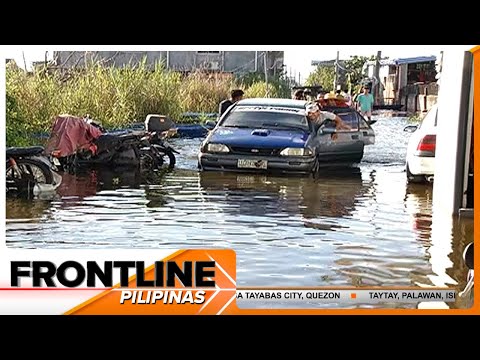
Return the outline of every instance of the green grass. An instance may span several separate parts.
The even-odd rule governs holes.
[[[108,129],[122,128],[133,123],[143,122],[147,114],[161,114],[169,116],[177,122],[182,122],[181,114],[185,112],[217,113],[219,102],[228,97],[231,89],[239,87],[244,89],[247,97],[289,97],[289,90],[281,80],[270,81],[267,94],[266,83],[260,80],[246,84],[240,80],[215,74],[193,73],[187,76],[165,69],[159,62],[152,71],[143,62],[137,65],[120,68],[104,67],[99,64],[93,64],[84,69],[74,69],[66,71],[38,70],[33,73],[27,73],[14,66],[6,66],[6,85],[7,105],[6,114],[7,146],[23,146],[32,145],[40,141],[32,136],[39,133],[48,133],[55,117],[61,114],[69,114],[82,117],[87,115],[99,121]]]

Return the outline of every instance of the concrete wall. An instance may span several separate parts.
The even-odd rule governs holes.
[[[416,105],[417,111],[421,112],[425,112],[427,111],[426,100],[426,95],[418,95],[417,98],[417,103]]]
[[[404,96],[400,99],[400,103],[407,112],[411,114],[418,112],[428,112],[437,102],[437,95],[420,95],[410,94]]]
[[[233,52],[231,51],[229,52],[225,52],[225,56],[224,71],[229,72],[255,72],[255,57],[257,57],[257,72],[264,72],[264,59],[263,52],[247,51],[237,51]]]
[[[410,113],[415,113],[417,110],[417,95],[410,94],[406,96],[407,98],[407,107],[406,111]]]
[[[245,73],[257,71],[261,73],[265,72],[264,61],[265,57],[263,51],[221,51],[217,53],[211,53],[192,51],[109,51],[84,52],[76,51],[72,52],[68,51],[59,51],[54,53],[54,59],[56,59],[57,65],[63,68],[80,67],[84,67],[86,63],[97,61],[103,61],[104,66],[116,66],[120,67],[126,65],[139,63],[145,56],[147,66],[153,66],[157,61],[164,62],[169,69],[180,71],[191,71],[197,69],[205,69],[229,72]],[[282,51],[269,51],[267,54],[267,65],[268,73],[272,74],[281,70],[283,64],[284,54]]]
[[[399,66],[399,72],[398,85],[399,89],[403,89],[407,84],[408,76],[408,64],[402,64],[400,65]]]
[[[181,71],[190,71],[196,68],[196,52],[190,51],[169,51],[168,54],[168,68],[171,69]]]
[[[150,51],[143,52],[141,51],[108,51],[86,52],[79,52],[61,51],[59,52],[55,52],[54,57],[58,65],[65,68],[78,67],[84,67],[86,63],[90,63],[96,61],[102,61],[105,66],[114,66],[121,67],[125,65],[139,63],[146,56],[146,63],[151,65],[158,61],[165,59],[165,52],[159,51],[154,52]]]

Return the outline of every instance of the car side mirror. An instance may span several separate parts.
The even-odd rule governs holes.
[[[415,132],[418,128],[418,125],[409,125],[405,127],[403,131],[411,133]]]
[[[217,125],[217,121],[209,120],[208,119],[205,123],[205,127],[207,127],[209,129],[213,129]]]

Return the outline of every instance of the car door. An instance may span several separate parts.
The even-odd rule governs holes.
[[[335,125],[330,121],[325,124],[318,130],[316,138],[318,142],[318,158],[321,163],[355,163],[360,162],[363,156],[364,143],[359,130],[359,120],[355,112],[351,110],[340,109],[337,111],[333,111],[343,120],[345,124],[350,126],[352,130],[334,130]]]
[[[375,132],[372,127],[368,123],[366,120],[360,113],[356,112],[356,114],[359,120],[360,131],[360,135],[363,141],[364,145],[374,145],[375,143]]]

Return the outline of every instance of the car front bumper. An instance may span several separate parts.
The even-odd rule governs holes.
[[[271,157],[247,156],[228,154],[219,154],[199,153],[198,158],[199,167],[201,170],[212,171],[224,171],[247,172],[257,172],[266,173],[273,172],[296,173],[308,174],[312,172],[315,166],[315,157]],[[238,168],[238,160],[242,159],[249,160],[262,160],[267,161],[267,169],[243,168]]]

